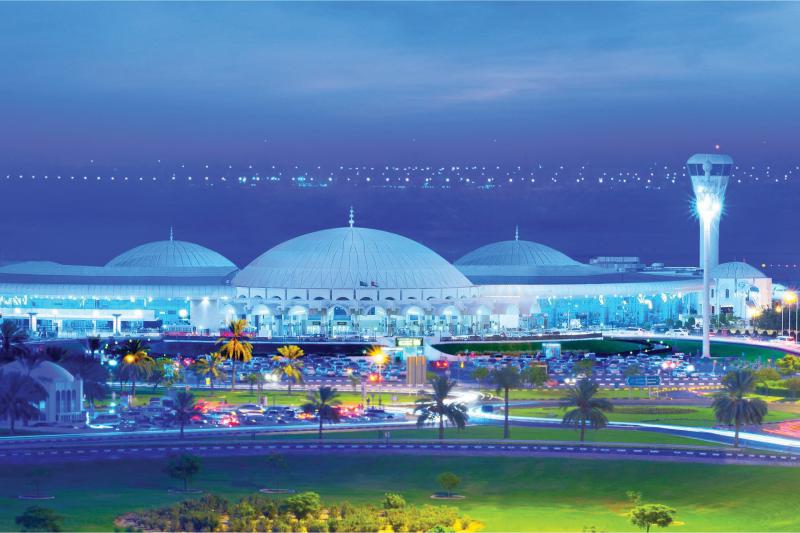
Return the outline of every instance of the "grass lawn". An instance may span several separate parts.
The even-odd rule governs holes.
[[[551,389],[518,389],[509,391],[509,400],[557,400],[561,399],[565,396],[566,391],[562,389]],[[601,389],[597,395],[599,397],[617,399],[637,399],[648,398],[648,393],[646,389]],[[492,389],[487,389],[482,392],[495,396],[495,397],[502,400],[502,392],[499,396],[496,390]]]
[[[432,346],[445,353],[454,354],[461,352],[492,353],[514,353],[519,352],[526,353],[541,351],[542,342],[524,341],[517,342],[458,343],[448,344],[439,344]],[[592,352],[600,354],[610,354],[631,351],[639,352],[644,344],[630,341],[589,339],[591,340],[561,340],[551,341],[561,343],[563,351],[575,351]]]
[[[800,478],[792,468],[623,461],[601,461],[542,458],[385,456],[376,453],[356,456],[288,456],[290,469],[280,477],[280,486],[319,492],[325,500],[378,503],[386,491],[399,492],[413,504],[432,503],[428,495],[437,490],[436,475],[452,470],[464,480],[458,491],[467,499],[447,503],[485,524],[484,531],[578,531],[590,528],[600,531],[638,531],[624,516],[629,507],[625,493],[630,490],[641,491],[646,502],[664,503],[677,509],[676,523],[668,531],[800,531],[800,515],[796,513],[795,495],[800,489]],[[57,497],[41,504],[66,516],[66,531],[113,530],[113,518],[129,510],[167,505],[182,498],[166,491],[177,483],[163,475],[164,459],[96,462],[89,468],[83,463],[48,466],[48,479],[42,483],[42,490]],[[256,457],[204,458],[202,470],[191,486],[235,498],[254,493],[258,488],[273,485],[264,461]],[[17,530],[12,519],[33,502],[15,500],[33,471],[31,467],[9,466],[0,470],[0,531]]]
[[[606,429],[598,431],[589,431],[586,435],[586,442],[615,443],[667,444],[697,446],[720,446],[720,445],[696,439],[653,432]],[[569,428],[551,428],[515,427],[511,424],[511,440],[532,440],[579,441],[579,431]],[[446,439],[502,439],[502,426],[476,425],[460,430],[453,428],[445,428]],[[328,438],[343,439],[370,439],[385,440],[384,430],[359,431],[347,430],[337,431],[335,425],[325,427],[325,434]],[[435,439],[439,435],[436,428],[390,430],[390,439]],[[270,439],[317,439],[316,433],[305,433],[278,436],[272,435],[264,437]]]
[[[616,406],[614,411],[606,414],[610,421],[621,422],[640,422],[688,426],[709,427],[716,425],[713,410],[709,407],[704,407],[669,405],[647,405],[643,406]],[[558,407],[532,407],[516,408],[512,406],[511,411],[512,415],[551,418],[562,418],[565,411]],[[800,417],[797,413],[789,410],[770,409],[764,422],[775,422]]]
[[[212,391],[208,389],[196,389],[192,388],[191,391],[197,399],[212,402],[220,402],[224,399],[228,403],[238,404],[247,403],[256,403],[258,399],[257,392],[250,393],[246,390],[231,391],[223,388]],[[266,391],[262,394],[268,401],[268,405],[293,405],[298,406],[306,402],[306,391],[295,391],[290,395],[285,391]],[[397,397],[397,403],[414,403],[415,395],[386,392],[373,394],[368,391],[367,396],[373,404],[377,404],[380,398],[382,404],[394,403],[391,398]],[[163,396],[168,394],[170,390],[160,387],[154,391],[151,386],[137,386],[136,393],[136,405],[146,405],[150,398]],[[339,397],[344,404],[354,404],[361,403],[361,392],[353,392],[350,387],[338,389]],[[130,389],[126,386],[122,389],[115,387],[114,391],[118,393],[123,392],[128,393]],[[96,404],[100,407],[107,405],[110,399]],[[173,390],[182,390],[181,386],[176,386]]]
[[[711,341],[711,352],[713,357],[741,357],[743,354],[746,360],[756,360],[760,359],[765,362],[769,359],[775,360],[780,358],[788,353],[778,348],[774,348],[722,342]],[[664,339],[660,341],[673,348],[673,352],[680,352],[692,354],[698,354],[701,350],[701,341],[690,340]]]

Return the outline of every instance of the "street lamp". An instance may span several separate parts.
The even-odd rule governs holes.
[[[384,352],[383,348],[378,346],[374,348],[369,352],[369,356],[374,364],[377,366],[378,372],[378,378],[379,392],[381,391],[382,373],[382,368],[388,360],[388,355]]]
[[[796,311],[795,316],[795,328],[794,332],[795,336],[795,341],[797,341],[797,336],[798,308],[797,310],[798,302],[798,296],[796,292],[792,291],[786,291],[783,296],[783,301],[785,304],[785,306],[788,310],[788,327],[791,332],[791,309],[790,305],[794,302]],[[783,328],[783,313],[782,315],[782,330]]]

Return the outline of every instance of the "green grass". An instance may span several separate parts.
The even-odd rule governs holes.
[[[542,350],[542,342],[519,341],[517,342],[458,343],[433,345],[433,347],[445,353],[454,354],[461,352],[492,353],[529,353]],[[592,352],[600,354],[608,354],[631,351],[638,352],[643,348],[643,344],[631,341],[589,339],[591,340],[558,340],[554,341],[562,344],[562,350]]]
[[[722,342],[711,342],[711,353],[713,357],[741,357],[743,354],[745,359],[750,360],[756,360],[760,359],[765,362],[769,359],[775,360],[780,358],[788,353],[778,348],[777,348]],[[666,339],[661,342],[673,348],[673,352],[680,352],[694,354],[701,352],[701,342],[694,340],[680,340]]]
[[[632,461],[600,461],[547,458],[384,456],[375,453],[354,456],[289,456],[290,471],[281,476],[280,486],[318,491],[326,501],[348,500],[355,503],[378,503],[386,491],[400,492],[413,504],[432,503],[428,496],[438,489],[435,476],[444,471],[453,471],[464,480],[459,490],[467,499],[447,503],[485,524],[484,531],[579,531],[589,527],[602,531],[637,531],[624,515],[629,506],[625,493],[631,490],[640,491],[646,501],[666,504],[677,509],[676,523],[668,531],[800,531],[800,520],[795,503],[800,481],[795,468]],[[40,503],[66,516],[65,530],[112,530],[115,516],[130,510],[168,505],[182,498],[166,491],[176,484],[162,473],[164,459],[97,462],[90,468],[81,463],[50,466],[41,490],[56,496],[55,500]],[[234,498],[244,496],[271,484],[269,472],[259,457],[206,458],[193,486]],[[33,502],[15,500],[32,472],[30,467],[8,466],[0,470],[0,531],[17,530],[12,519]]]
[[[566,391],[562,389],[518,389],[509,391],[509,400],[557,400],[562,399],[565,395]],[[646,389],[601,389],[596,396],[600,397],[616,399],[637,399],[648,398],[648,393]],[[487,389],[482,392],[487,394],[491,394],[499,399],[500,397],[495,389]]]
[[[667,405],[655,405],[651,406],[617,406],[613,412],[607,414],[610,421],[621,422],[640,422],[702,427],[711,427],[717,425],[713,411],[710,407],[681,406]],[[554,418],[561,419],[565,411],[558,407],[529,407],[517,408],[511,407],[511,414],[518,416],[524,416]],[[764,422],[776,422],[789,419],[798,418],[798,414],[784,411],[770,410]],[[663,412],[664,409],[671,410],[679,410],[682,412]]]
[[[589,431],[586,435],[586,442],[607,443],[629,443],[704,446],[720,446],[717,444],[691,438],[644,431],[605,429],[600,431]],[[551,428],[515,427],[511,424],[511,440],[574,441],[579,441],[579,432],[571,428]],[[469,426],[463,430],[446,428],[446,439],[502,439],[502,426]],[[370,439],[385,440],[384,430],[360,431],[347,430],[337,431],[333,425],[325,429],[326,438],[345,439]],[[436,439],[439,431],[434,428],[415,429],[390,430],[390,439]],[[304,433],[277,436],[273,435],[266,436],[267,439],[317,439],[316,433]]]
[[[197,399],[212,402],[220,402],[225,401],[232,404],[255,403],[259,400],[257,392],[251,393],[245,390],[232,391],[224,389],[217,389],[213,391],[206,389],[193,389],[191,391]],[[298,406],[306,401],[306,391],[295,391],[290,395],[285,391],[265,391],[263,395],[268,401],[268,405],[291,405]],[[393,403],[392,398],[397,396],[397,403],[414,403],[415,395],[393,393],[393,392],[372,393],[367,390],[367,397],[376,405],[380,399],[383,404]],[[169,390],[161,386],[156,390],[148,386],[142,387],[137,385],[136,396],[136,405],[146,405],[150,399],[155,397],[159,398],[169,394]],[[339,389],[339,397],[344,404],[357,404],[362,402],[361,392],[355,392],[350,387]],[[118,396],[120,392],[129,393],[129,387],[120,388],[116,387],[115,391]],[[97,403],[98,407],[104,407],[111,399]],[[172,390],[182,390],[181,386],[177,386]]]

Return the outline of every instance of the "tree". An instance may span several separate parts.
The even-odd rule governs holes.
[[[762,367],[755,371],[754,374],[755,380],[757,384],[764,383],[770,381],[777,381],[781,379],[781,374],[774,368],[766,367]]]
[[[623,372],[623,377],[628,378],[642,375],[642,370],[640,366],[636,364],[634,364],[625,368]]]
[[[173,359],[166,357],[159,357],[152,366],[151,372],[147,378],[148,383],[153,387],[154,393],[162,382],[166,387],[170,387],[175,380],[174,376]]]
[[[664,527],[669,526],[674,520],[673,516],[676,514],[676,510],[665,505],[659,504],[645,504],[636,506],[630,513],[630,520],[632,524],[642,529],[649,533],[651,526]]]
[[[40,413],[37,405],[47,399],[47,393],[43,386],[30,376],[15,372],[0,372],[0,417],[8,419],[10,432],[13,436],[15,429],[15,421],[20,420],[27,422],[38,417]]]
[[[728,373],[722,380],[722,390],[715,396],[712,405],[717,421],[722,424],[734,426],[735,430],[734,446],[738,447],[740,429],[742,425],[761,425],[768,410],[766,402],[757,398],[745,398],[755,388],[755,378],[753,372],[748,369],[740,369]]]
[[[98,336],[88,336],[87,339],[87,348],[92,356],[94,357],[100,349],[101,345],[101,338]]]
[[[338,422],[340,418],[338,407],[342,403],[338,398],[338,393],[335,388],[328,386],[321,386],[317,391],[310,391],[307,395],[307,402],[300,407],[304,412],[312,414],[316,413],[319,421],[318,436],[320,440],[322,439],[323,423],[326,421],[330,423]]]
[[[227,329],[218,340],[217,343],[221,345],[219,352],[223,357],[231,361],[231,390],[234,390],[236,381],[236,362],[240,361],[244,363],[249,362],[252,358],[253,345],[246,340],[247,336],[245,331],[247,326],[247,321],[243,319],[238,320],[233,320],[229,322]]]
[[[220,367],[224,359],[220,352],[213,352],[206,356],[200,357],[192,364],[191,369],[197,376],[204,379],[208,378],[211,389],[214,390],[214,385],[216,380],[220,379],[222,374]]]
[[[383,504],[383,509],[400,509],[405,508],[407,504],[405,500],[402,495],[395,493],[385,493]]]
[[[8,319],[4,319],[0,325],[0,340],[2,343],[0,354],[1,356],[0,361],[5,362],[10,362],[16,358],[17,354],[25,350],[24,342],[27,340],[27,333],[14,322]]]
[[[437,480],[445,492],[448,497],[453,495],[454,490],[461,484],[461,479],[455,474],[451,472],[442,472],[437,478]]]
[[[68,350],[61,346],[54,345],[50,345],[45,348],[44,353],[41,357],[44,360],[49,361],[55,363],[60,363],[68,358],[70,354]]]
[[[790,392],[793,399],[796,399],[800,390],[800,377],[790,377],[783,381],[784,387]]]
[[[201,465],[200,457],[188,454],[182,454],[180,455],[171,457],[163,471],[171,478],[183,481],[183,492],[188,491],[188,485],[190,480],[200,471]]]
[[[510,439],[509,414],[509,391],[513,388],[519,388],[521,384],[521,377],[517,368],[513,366],[505,366],[497,370],[492,371],[489,376],[490,381],[495,385],[497,394],[504,393],[504,424],[503,439]]]
[[[439,428],[439,439],[444,440],[444,420],[446,419],[453,425],[460,429],[464,428],[469,418],[466,407],[463,403],[453,402],[446,403],[447,397],[456,385],[456,381],[451,381],[444,375],[434,377],[430,382],[434,392],[420,391],[414,411],[418,415],[417,426],[421,426],[429,421],[438,420]]]
[[[144,379],[148,378],[151,374],[155,365],[155,361],[149,354],[149,347],[142,341],[138,339],[129,339],[120,346],[117,350],[119,355],[120,371],[120,375],[131,382],[131,404],[135,398],[136,386],[137,379],[143,378]]]
[[[582,373],[587,377],[592,377],[594,367],[596,363],[593,359],[584,358],[577,362],[574,366],[575,372],[579,374]]]
[[[274,483],[274,487],[277,491],[279,485],[278,481],[280,472],[286,470],[288,466],[286,461],[283,455],[277,453],[273,453],[265,457],[265,462],[269,470],[273,473]]]
[[[108,396],[108,371],[95,356],[83,353],[72,353],[61,365],[74,376],[83,379],[83,390],[84,396],[89,405],[90,414],[93,415],[95,408],[95,402],[104,399]]]
[[[573,425],[580,430],[580,441],[584,442],[587,423],[593,429],[599,429],[607,426],[608,420],[604,413],[613,411],[613,406],[609,400],[595,397],[598,391],[597,383],[588,379],[580,379],[573,388],[568,389],[566,397],[559,404],[564,409],[573,408],[566,412],[562,420],[562,424]]]
[[[180,438],[184,439],[184,429],[186,424],[190,423],[193,418],[202,414],[201,408],[197,403],[193,394],[187,391],[179,391],[175,397],[173,418],[179,423],[180,429]]]
[[[783,375],[789,375],[794,374],[800,372],[800,357],[795,355],[790,354],[786,354],[780,359],[775,362],[779,372]]]
[[[521,371],[522,380],[531,387],[540,387],[546,383],[549,377],[547,371],[547,367],[543,365],[531,364]]]
[[[277,348],[278,354],[271,359],[278,364],[274,371],[275,375],[280,378],[285,376],[288,383],[288,393],[291,394],[291,388],[293,383],[303,383],[302,369],[303,365],[301,358],[305,355],[303,350],[299,346],[293,345],[288,345]]]
[[[260,373],[250,373],[245,376],[245,381],[248,385],[250,394],[254,393],[254,387],[258,384],[259,380]]]
[[[32,506],[25,509],[21,515],[15,517],[15,523],[20,527],[20,531],[27,532],[58,532],[63,531],[63,517],[51,509],[46,508],[39,506]]]
[[[479,384],[489,376],[489,372],[488,368],[484,367],[477,367],[472,371],[472,376],[476,381]]]
[[[314,492],[305,492],[288,497],[285,501],[284,504],[285,509],[293,514],[296,518],[303,519],[318,512],[322,507],[320,496]]]

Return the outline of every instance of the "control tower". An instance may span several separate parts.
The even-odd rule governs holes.
[[[709,327],[711,318],[710,285],[711,273],[719,263],[719,227],[726,189],[734,162],[730,156],[721,154],[694,154],[686,163],[690,175],[695,196],[695,211],[700,221],[700,267],[703,271],[702,313],[703,317],[703,338],[702,353],[703,357],[710,357]]]

